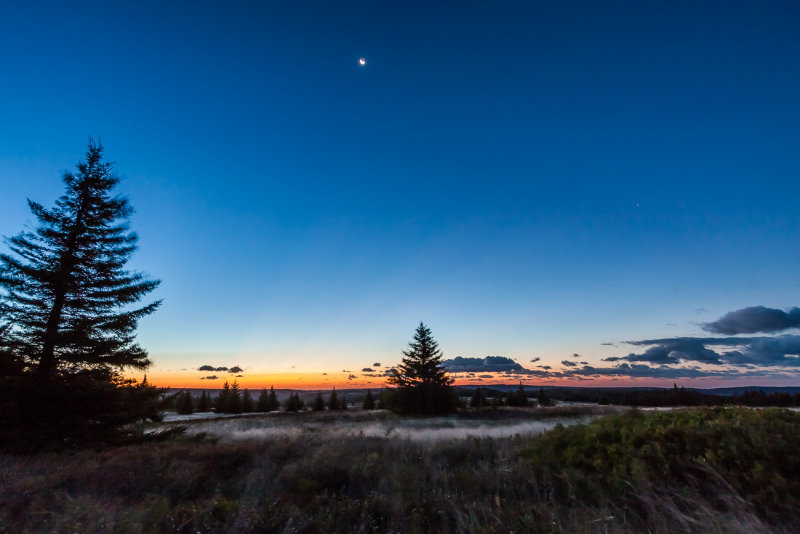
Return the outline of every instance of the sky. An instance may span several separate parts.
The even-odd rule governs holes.
[[[431,329],[459,382],[594,385],[800,385],[800,338],[793,311],[800,303],[800,31],[800,6],[794,2],[225,2],[0,2],[0,235],[10,237],[34,223],[25,199],[51,205],[64,189],[59,178],[82,158],[90,135],[100,139],[136,212],[130,222],[141,241],[130,266],[163,281],[151,298],[164,300],[160,310],[140,322],[137,341],[150,352],[149,379],[163,386],[215,388],[234,378],[246,387],[378,387],[422,321]],[[738,324],[734,329],[717,325],[725,316]]]

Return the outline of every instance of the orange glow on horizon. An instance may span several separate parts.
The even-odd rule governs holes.
[[[258,390],[272,386],[279,389],[315,390],[346,389],[379,389],[387,386],[385,377],[360,377],[347,379],[353,375],[339,372],[330,373],[310,372],[249,374],[239,377],[225,373],[217,373],[217,380],[208,380],[182,372],[153,372],[147,374],[148,382],[160,387],[196,389],[221,389],[226,380],[230,383],[237,382],[242,389]],[[648,387],[668,388],[676,384],[680,387],[701,388],[733,387],[743,385],[737,381],[728,381],[717,378],[682,380],[646,378],[635,379],[622,377],[617,379],[606,377],[591,379],[550,379],[515,377],[500,375],[492,379],[479,379],[455,376],[455,386],[490,387],[494,385],[513,385],[521,383],[525,388],[552,387]],[[749,386],[770,386],[791,385],[768,380],[748,382]],[[143,375],[130,373],[129,377],[141,380]],[[758,385],[754,382],[765,382]]]
[[[226,381],[231,385],[235,380],[242,389],[259,390],[265,388],[309,390],[328,389],[335,387],[339,389],[373,388],[378,389],[385,386],[385,380],[376,378],[348,380],[348,373],[312,373],[308,372],[284,373],[272,373],[250,374],[239,377],[222,373],[217,374],[218,378],[214,380],[201,379],[195,376],[189,376],[184,372],[173,372],[163,373],[156,372],[147,374],[149,382],[160,387],[199,389],[221,389]],[[131,377],[141,379],[140,375]]]

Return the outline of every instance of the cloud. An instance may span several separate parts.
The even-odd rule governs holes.
[[[215,375],[211,375],[209,376],[201,377],[201,380],[216,380],[219,378]]]
[[[572,357],[576,358],[580,358],[580,354],[576,353],[574,353],[573,352]]]
[[[379,362],[375,362],[374,364],[373,362],[373,367],[381,367],[381,363]]]
[[[241,374],[237,374],[237,375],[234,376],[236,377],[241,377],[245,376]]]
[[[603,346],[615,346],[615,344],[611,342],[605,342],[600,344]]]
[[[623,360],[631,362],[643,362],[672,365],[678,364],[682,361],[693,361],[717,365],[724,363],[719,353],[705,347],[705,342],[703,338],[684,337],[680,338],[626,342],[633,345],[654,345],[640,354],[631,353],[626,356],[606,358],[605,361],[616,361]]]
[[[560,363],[563,365],[569,367],[576,367],[578,364],[574,362],[566,360],[564,360]]]
[[[543,369],[548,370],[552,369],[552,367],[548,365],[540,365],[536,367],[538,367]]]
[[[490,379],[495,378],[495,375],[485,374],[483,375],[478,375],[478,378],[485,379]]]
[[[539,361],[542,359],[539,357],[535,357],[530,360],[531,363],[534,363]]]
[[[239,366],[234,366],[230,368],[222,366],[218,367],[206,364],[201,366],[196,370],[201,371],[226,372],[233,374],[238,373],[242,373],[243,369]]]
[[[753,306],[730,312],[713,322],[703,324],[702,328],[709,332],[730,335],[754,333],[770,333],[800,327],[800,308],[794,307],[786,312],[782,310],[757,306]]]
[[[364,368],[363,367],[361,371],[365,373],[371,373],[375,372],[375,370],[371,368],[367,367]]]
[[[443,361],[443,366],[447,371],[455,373],[464,372],[475,372],[479,373],[494,372],[519,371],[524,369],[521,365],[509,358],[501,356],[488,356],[484,358],[466,358],[461,356]]]
[[[348,382],[349,381],[359,378],[356,375],[350,374],[347,378]]]
[[[650,346],[642,353],[631,353],[625,356],[607,358],[603,361],[643,362],[662,365],[675,365],[687,362],[693,362],[716,365],[748,365],[800,367],[800,335],[783,335],[781,336],[703,338],[699,337],[689,337],[665,339],[654,339],[625,342],[635,346]],[[709,348],[709,346],[722,347],[716,350]]]

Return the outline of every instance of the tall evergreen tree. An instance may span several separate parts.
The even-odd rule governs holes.
[[[77,173],[64,173],[65,192],[51,209],[29,199],[29,208],[39,223],[36,229],[23,232],[8,240],[9,253],[0,253],[0,304],[5,320],[0,337],[0,391],[0,402],[4,407],[0,416],[0,435],[9,431],[20,444],[31,438],[43,446],[68,439],[82,439],[90,433],[99,435],[113,434],[115,428],[134,419],[158,414],[154,407],[163,391],[143,383],[138,385],[120,375],[123,369],[145,369],[151,364],[145,351],[134,342],[138,320],[156,310],[160,300],[137,308],[136,303],[159,285],[159,281],[147,279],[142,273],[126,270],[126,264],[136,247],[137,235],[129,230],[128,218],[133,210],[126,199],[111,193],[119,181],[110,164],[103,162],[102,147],[90,140],[85,160],[77,165]],[[36,436],[32,436],[25,428],[34,428]]]
[[[387,381],[393,388],[388,395],[389,407],[396,411],[408,413],[433,414],[451,412],[457,407],[457,400],[452,385],[453,381],[442,367],[442,354],[429,329],[421,321],[415,332],[413,341],[409,343],[409,350],[403,351],[404,357],[394,374]]]
[[[110,370],[127,368],[144,369],[150,365],[147,353],[133,341],[138,320],[156,310],[160,300],[133,310],[129,307],[158,286],[159,281],[148,280],[143,274],[126,270],[125,265],[136,248],[137,235],[129,231],[128,217],[133,212],[126,198],[111,195],[119,181],[110,164],[102,161],[102,147],[90,141],[85,161],[78,164],[76,174],[66,172],[63,178],[66,190],[51,210],[29,199],[29,208],[40,224],[36,231],[25,231],[7,241],[12,254],[1,254],[0,286],[7,291],[4,297],[7,319],[11,325],[10,342],[23,358],[27,369],[44,378],[85,371],[98,371],[105,377]]]

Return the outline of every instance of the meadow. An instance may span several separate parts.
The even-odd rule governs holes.
[[[783,409],[705,408],[651,412],[605,407],[556,407],[467,411],[451,417],[427,418],[399,417],[382,411],[368,412],[278,414],[169,423],[151,427],[137,444],[25,456],[0,456],[0,532],[664,532],[797,532],[800,528],[800,414]]]

